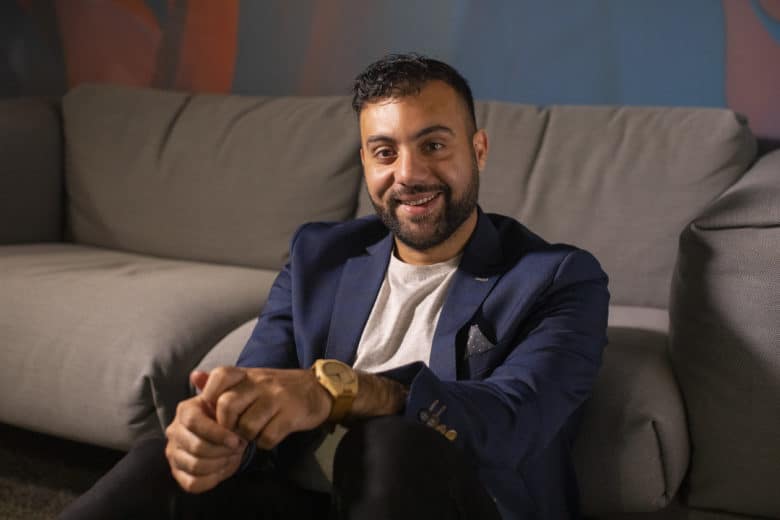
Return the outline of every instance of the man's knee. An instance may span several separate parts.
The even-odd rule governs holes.
[[[340,443],[335,455],[333,487],[340,518],[428,518],[432,517],[457,518],[464,511],[469,513],[464,517],[495,518],[495,507],[477,477],[477,470],[460,449],[438,432],[424,425],[395,416],[368,420],[352,427]]]
[[[368,420],[351,427],[337,448],[334,463],[334,488],[337,492],[377,495],[407,494],[409,488],[429,483],[431,479],[446,479],[457,464],[464,464],[463,454],[439,433],[427,427],[397,416],[389,416]]]
[[[364,421],[351,427],[340,443],[336,452],[334,467],[334,479],[338,479],[337,472],[347,470],[378,471],[385,474],[400,471],[405,473],[417,467],[427,467],[430,461],[436,461],[438,466],[454,456],[456,448],[439,433],[427,427],[398,416],[387,416]]]

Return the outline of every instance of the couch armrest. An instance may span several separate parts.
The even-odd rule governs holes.
[[[780,358],[777,351],[780,334],[780,150],[763,157],[682,232],[673,280],[670,310],[670,342],[671,358],[686,404],[693,450],[688,481],[687,505],[750,515],[774,517],[780,512],[780,495],[776,490],[780,478],[780,416],[777,409],[780,392]]]
[[[780,224],[780,164],[780,149],[760,158],[744,175],[705,210],[693,223],[693,227],[700,230],[716,230],[764,227],[777,228]]]
[[[63,205],[64,187],[62,161],[62,129],[57,101],[38,98],[13,98],[0,100],[0,244],[60,241],[63,235],[64,212]]]

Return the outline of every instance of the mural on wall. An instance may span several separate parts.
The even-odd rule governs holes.
[[[780,1],[762,1],[724,0],[726,16],[726,37],[727,41],[725,61],[727,65],[726,83],[727,105],[737,111],[749,116],[751,129],[758,135],[768,137],[780,142]]]
[[[267,95],[326,95],[347,93],[351,79],[367,63],[388,51],[420,51],[451,62],[469,78],[476,97],[539,104],[610,104],[727,106],[747,115],[756,134],[780,141],[780,0],[583,0],[578,2],[518,0],[485,3],[478,0],[443,0],[382,2],[375,0],[60,0],[6,0],[0,3],[0,96],[58,94],[82,82],[108,82],[186,90]]]
[[[237,42],[238,0],[203,1],[166,0],[13,0],[0,7],[0,19],[7,20],[7,34],[15,34],[16,38],[6,36],[6,67],[0,66],[0,71],[16,67],[14,80],[20,93],[47,91],[45,87],[35,84],[42,68],[53,64],[38,61],[48,49],[59,61],[56,66],[64,76],[54,84],[72,86],[87,82],[109,82],[131,85],[213,92],[229,92],[233,81]]]

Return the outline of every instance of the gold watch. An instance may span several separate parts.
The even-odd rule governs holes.
[[[334,423],[342,421],[350,411],[358,390],[358,377],[354,370],[348,365],[340,361],[331,359],[319,359],[313,364],[312,369],[318,382],[333,398],[333,406],[327,421]]]

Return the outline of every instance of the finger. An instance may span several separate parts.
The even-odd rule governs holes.
[[[223,445],[209,442],[199,437],[192,432],[181,425],[172,425],[169,428],[169,440],[175,447],[185,451],[197,457],[204,458],[221,458],[230,456],[241,451],[240,448],[233,449]]]
[[[241,455],[236,453],[226,456],[211,458],[197,457],[182,449],[178,448],[173,450],[169,460],[171,466],[194,476],[206,476],[214,473],[218,473],[232,464],[234,464],[240,460]]]
[[[180,470],[176,468],[172,468],[172,475],[177,482],[184,491],[195,494],[207,491],[215,487],[229,476],[228,471],[223,471],[204,476],[196,476]]]
[[[288,417],[283,413],[279,413],[272,417],[257,437],[255,442],[258,447],[265,450],[271,450],[286,438],[292,431],[292,425]]]
[[[217,400],[220,395],[243,380],[246,375],[244,370],[238,367],[233,367],[223,366],[214,369],[209,374],[205,385],[200,395],[208,402],[215,405]]]
[[[207,404],[198,396],[189,400],[182,402],[177,408],[177,413],[173,424],[180,424],[185,429],[193,434],[206,443],[223,446],[230,449],[234,449],[238,448],[242,441],[239,436],[221,426],[206,413]]]
[[[202,392],[206,384],[209,377],[209,373],[202,371],[196,370],[190,373],[190,381],[193,386],[199,391],[197,392]]]
[[[256,399],[249,408],[242,414],[238,420],[236,431],[243,439],[254,440],[265,427],[269,420],[273,417],[277,410],[272,406],[270,402],[264,402]]]
[[[243,415],[255,401],[259,400],[257,388],[253,388],[248,384],[248,380],[244,380],[229,390],[221,394],[217,400],[215,414],[218,424],[231,431],[236,431],[238,423],[239,417]]]

